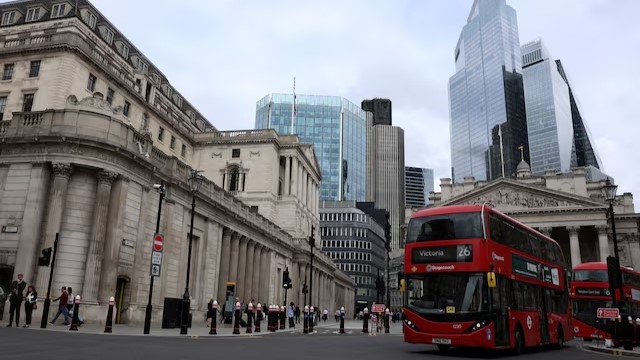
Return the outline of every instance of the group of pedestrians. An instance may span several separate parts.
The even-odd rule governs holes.
[[[7,327],[12,327],[15,318],[16,327],[19,327],[20,313],[23,300],[25,303],[25,313],[26,317],[24,326],[26,328],[30,327],[33,310],[37,308],[37,293],[34,287],[30,285],[28,287],[26,282],[23,278],[23,274],[18,274],[17,280],[13,281],[10,287],[9,304],[10,302],[10,320]]]
[[[23,278],[23,274],[17,274],[17,280],[13,281],[10,287],[9,303],[10,307],[9,314],[9,323],[6,327],[12,327],[15,319],[15,327],[19,326],[22,303],[24,302],[25,314],[26,319],[22,327],[29,328],[31,324],[33,310],[37,310],[37,302],[38,294],[33,285],[27,285]],[[52,301],[54,302],[59,301],[58,310],[53,320],[49,323],[53,325],[60,315],[64,315],[64,325],[70,325],[72,318],[72,311],[74,304],[74,298],[72,287],[61,287],[61,295]]]

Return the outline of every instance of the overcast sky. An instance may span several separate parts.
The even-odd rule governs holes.
[[[437,191],[440,178],[450,177],[448,78],[454,74],[454,48],[472,5],[473,0],[391,0],[381,1],[363,0],[281,1],[183,0],[179,2],[160,0],[93,0],[94,5],[167,76],[172,85],[220,130],[249,129],[254,128],[255,102],[266,94],[274,92],[291,92],[293,76],[297,78],[296,88],[298,94],[340,95],[357,104],[363,99],[377,97],[391,98],[393,104],[393,124],[405,129],[406,166],[434,168]],[[582,107],[583,116],[594,137],[607,173],[616,179],[620,192],[640,193],[640,167],[636,158],[640,153],[639,121],[640,89],[640,23],[636,20],[640,9],[640,1],[628,0],[507,0],[517,11],[521,44],[541,37],[554,58],[560,58],[572,82],[572,87]]]

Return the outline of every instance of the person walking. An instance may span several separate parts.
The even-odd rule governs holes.
[[[31,323],[32,317],[32,313],[34,309],[37,309],[37,293],[35,289],[32,285],[28,285],[27,292],[25,298],[25,314],[26,316],[24,328],[29,328]]]
[[[70,325],[71,320],[67,306],[68,298],[69,300],[69,295],[65,286],[61,287],[61,295],[57,298],[52,301],[54,302],[59,301],[59,306],[58,311],[54,318],[49,324],[54,325],[57,318],[61,315],[65,317],[64,325]]]
[[[290,302],[290,304],[287,310],[287,313],[289,321],[289,328],[295,328],[294,319],[295,306],[293,302]]]
[[[73,293],[73,291],[71,287],[67,287],[68,298],[67,301],[67,310],[70,314],[73,310],[74,306],[74,301],[75,297]]]

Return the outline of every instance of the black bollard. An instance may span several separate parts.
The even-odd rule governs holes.
[[[211,324],[209,335],[216,335],[217,333],[217,317],[218,301],[214,300],[212,305]]]
[[[260,303],[258,303],[257,306],[255,324],[255,333],[260,333],[261,331],[260,327],[260,323],[262,315],[262,307]]]
[[[267,331],[270,332],[272,331],[272,314],[273,306],[271,305],[269,305],[266,313],[267,315]]]
[[[363,328],[362,332],[365,333],[369,333],[368,326],[369,313],[367,308],[366,307],[363,311]]]
[[[76,331],[78,330],[79,322],[79,314],[80,296],[78,295],[77,294],[74,300],[74,311],[72,319],[72,322],[70,328],[68,329],[72,331]]]
[[[112,333],[112,327],[113,309],[115,301],[114,297],[110,297],[108,307],[107,319],[106,320],[104,332],[107,333]],[[75,310],[74,312],[74,317],[75,315]]]
[[[240,324],[241,311],[241,307],[240,302],[237,302],[235,308],[235,313],[234,326],[232,334],[240,334],[239,330]]]
[[[253,325],[252,323],[253,313],[253,305],[251,302],[248,304],[247,321],[246,332],[247,334],[251,334]]]
[[[314,308],[312,305],[309,310],[310,310],[309,313],[309,333],[313,333],[314,331],[313,327],[314,325],[314,314],[315,316]]]
[[[287,316],[285,307],[283,306],[281,306],[280,326],[279,329],[281,330],[285,329],[285,324]]]
[[[345,333],[344,324],[344,319],[345,315],[344,308],[343,306],[340,311],[340,328],[339,332],[340,334],[344,334]]]
[[[390,333],[390,313],[389,309],[387,309],[385,310],[384,321],[385,333]]]
[[[308,334],[309,330],[308,328],[309,320],[309,310],[308,306],[304,306],[303,315],[303,334]]]

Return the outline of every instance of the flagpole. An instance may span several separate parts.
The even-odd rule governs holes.
[[[292,112],[291,129],[291,133],[295,133],[295,128],[294,130],[295,124],[295,119],[297,110],[296,107],[296,101],[295,86],[295,82],[296,78],[294,76],[293,81],[293,93]]]

